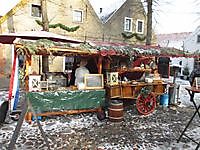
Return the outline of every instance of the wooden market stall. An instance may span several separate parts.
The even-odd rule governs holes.
[[[22,76],[22,83],[25,82],[26,100],[30,101],[30,108],[32,107],[37,116],[42,116],[57,115],[78,113],[85,112],[101,112],[105,99],[105,93],[103,76],[101,73],[101,58],[97,56],[97,51],[92,49],[89,50],[85,48],[82,42],[46,32],[35,33],[34,31],[30,33],[20,34],[15,33],[11,34],[0,35],[0,42],[4,44],[14,44],[14,50],[13,48],[14,55],[11,74],[9,94],[10,110],[16,109],[12,104],[17,105],[15,98],[19,98],[19,89],[18,92],[18,96],[15,96],[17,92],[13,92],[14,86],[19,85],[18,83],[13,80],[19,80],[19,76]],[[89,65],[90,72],[85,79],[85,88],[79,89],[73,82],[74,75],[73,71],[77,68],[78,62],[82,58],[88,58],[88,60],[92,60]],[[41,72],[41,62],[42,64],[41,56],[49,56],[49,64],[52,60],[51,69],[60,68],[64,70],[59,72],[55,71],[45,72]],[[70,71],[67,69],[66,62],[67,58],[73,58],[74,58]],[[27,116],[27,120],[32,120],[32,109],[28,109]],[[57,61],[54,61],[55,57],[59,57]],[[54,66],[53,62],[58,63]],[[63,62],[64,59],[65,64],[58,62]],[[17,73],[20,72],[20,75]]]
[[[143,50],[129,46],[92,46],[87,43],[78,43],[80,46],[74,46],[68,42],[61,41],[64,43],[56,41],[53,42],[42,38],[43,40],[34,39],[34,41],[28,41],[32,39],[30,38],[19,37],[27,40],[17,40],[15,43],[15,51],[16,57],[20,55],[24,55],[24,66],[22,67],[24,70],[25,87],[27,92],[26,97],[31,103],[38,116],[42,116],[57,115],[78,113],[85,112],[98,112],[99,116],[105,117],[102,109],[105,105],[105,100],[118,99],[125,99],[136,100],[136,107],[140,113],[145,115],[154,111],[156,106],[156,98],[165,92],[166,84],[162,80],[157,71],[157,66],[155,56],[160,53],[156,50]],[[53,72],[41,73],[41,56],[45,56],[49,56],[49,57],[53,63],[55,57],[63,57],[62,62],[66,63],[59,67],[64,68],[61,72]],[[86,58],[88,61],[89,74],[85,75],[84,80],[84,87],[80,88],[74,85],[74,74],[78,64],[82,58]],[[55,64],[50,65],[55,69]],[[30,120],[32,115],[28,115]]]
[[[106,82],[105,86],[106,92],[106,96],[108,100],[136,100],[136,106],[138,111],[142,114],[146,115],[154,111],[156,107],[159,96],[166,92],[166,85],[168,84],[163,81],[158,72],[157,63],[157,58],[160,53],[158,49],[153,47],[138,47],[127,45],[123,43],[119,44],[113,43],[110,45],[104,42],[105,43],[98,42],[97,45],[101,45],[97,48],[101,50],[101,54],[105,59],[107,58],[111,60],[107,64],[105,69],[106,75]]]
[[[64,114],[70,114],[84,112],[98,112],[99,116],[103,116],[102,108],[105,104],[105,100],[116,99],[127,99],[136,100],[136,105],[139,112],[146,115],[154,111],[156,104],[156,97],[164,93],[166,85],[161,79],[157,71],[155,56],[147,57],[138,55],[128,55],[123,52],[119,52],[114,49],[105,51],[87,44],[83,44],[84,46],[73,47],[64,45],[55,45],[46,48],[44,43],[50,41],[43,41],[43,45],[37,45],[33,54],[31,51],[29,45],[33,48],[34,43],[29,41],[22,41],[15,44],[15,48],[18,53],[22,53],[26,55],[26,72],[25,76],[26,82],[27,96],[38,116],[44,116]],[[45,73],[45,74],[31,68],[34,59],[33,55],[47,55],[55,57],[56,56],[73,57],[74,61],[72,66],[76,66],[78,61],[82,58],[87,58],[88,62],[88,66],[90,74],[85,75],[84,80],[84,87],[82,88],[75,86],[73,81],[74,75],[74,70],[76,67],[71,70],[70,74],[65,74],[65,76],[56,76],[55,74]],[[66,80],[60,81],[59,77],[61,78],[66,77],[67,84],[58,84]],[[39,65],[38,70],[41,70]],[[133,56],[135,60],[132,60]]]
[[[36,112],[37,116],[43,116],[58,115],[79,113],[86,112],[97,112],[99,116],[102,112],[102,108],[104,104],[105,98],[105,93],[103,76],[100,71],[102,66],[101,62],[102,60],[100,56],[99,58],[96,50],[91,50],[83,49],[72,47],[68,45],[60,45],[47,48],[46,47],[37,45],[34,53],[30,53],[31,51],[27,48],[30,43],[33,48],[34,43],[30,41],[22,41],[24,42],[15,44],[15,48],[17,52],[25,54],[26,58],[25,74],[26,84],[27,97],[31,104],[33,108]],[[72,66],[75,66],[75,68],[71,68],[71,73],[62,71],[62,76],[59,72],[54,72],[40,73],[41,67],[40,65],[38,69],[33,69],[34,59],[34,55],[46,55],[55,57],[64,56],[63,58],[69,57],[74,59]],[[75,86],[73,81],[74,75],[74,71],[77,67],[78,62],[76,62],[82,58],[86,58],[89,60],[93,60],[94,64],[89,64],[90,74],[85,75],[84,82],[85,86],[81,88]],[[30,120],[33,112],[28,112],[27,115],[28,120]],[[52,42],[50,41],[43,41],[43,46],[45,42]]]

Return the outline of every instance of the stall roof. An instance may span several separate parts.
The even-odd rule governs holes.
[[[124,43],[109,42],[95,41],[90,41],[90,44],[97,48],[96,49],[105,52],[102,54],[106,55],[109,54],[110,51],[114,51],[118,53],[121,53],[129,55],[148,56],[155,56],[160,57],[158,56],[171,57],[198,57],[200,56],[200,52],[197,52],[193,53],[189,52],[174,48],[175,47],[164,47],[148,45],[139,45]]]
[[[70,49],[70,52],[80,53],[91,54],[91,53],[95,54],[99,53],[103,56],[116,55],[124,55],[129,56],[131,57],[136,55],[139,56],[158,56],[179,57],[199,57],[199,53],[192,54],[184,51],[173,48],[156,46],[136,45],[134,45],[122,42],[120,43],[115,42],[95,41],[87,41],[90,43],[85,43],[79,40],[76,40],[68,37],[53,33],[44,31],[27,31],[23,32],[15,33],[10,33],[0,34],[0,43],[5,44],[13,44],[17,38],[24,40],[30,40],[35,41],[43,39],[45,39],[56,42],[60,42],[72,44],[78,44],[79,46],[74,49],[70,47],[63,47],[64,49]],[[62,49],[62,45],[59,49]],[[60,50],[63,51],[64,53],[64,50]],[[61,51],[60,54],[62,54]]]
[[[17,38],[32,40],[45,39],[51,40],[57,42],[64,42],[75,43],[79,44],[77,43],[81,43],[83,42],[78,40],[72,39],[68,37],[53,33],[44,31],[26,31],[24,32],[12,33],[8,33],[0,34],[0,43],[5,44],[13,44],[14,40]]]
[[[97,55],[98,54],[104,56],[109,56],[113,55],[117,56],[127,56],[131,57],[136,56],[155,56],[160,57],[158,56],[173,57],[196,57],[200,56],[197,54],[193,54],[185,52],[185,51],[167,47],[168,48],[156,46],[136,45],[132,45],[125,43],[121,43],[101,42],[97,42],[81,43],[77,45],[73,45],[69,43],[57,42],[55,42],[51,40],[45,39],[34,40],[29,41],[21,39],[16,43],[22,45],[23,45],[28,49],[30,53],[35,54],[37,54],[36,53],[41,55],[46,53],[47,55],[50,54],[59,55],[76,54],[80,54],[89,55],[93,54]],[[43,50],[45,49],[46,51]]]
[[[22,39],[20,39],[15,41],[15,46],[18,52],[25,52],[25,54],[30,55],[46,55],[63,56],[67,56],[80,54],[81,55],[94,55],[98,54],[98,51],[96,49],[88,48],[88,44],[86,43],[80,43],[76,44],[67,42],[57,42],[50,40],[46,39],[32,40]]]

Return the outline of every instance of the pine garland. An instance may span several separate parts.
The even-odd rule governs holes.
[[[128,39],[135,37],[137,40],[144,41],[146,38],[146,36],[138,35],[140,34],[135,33],[123,32],[125,33],[121,33],[123,37],[123,38]]]
[[[140,91],[140,95],[145,98],[149,97],[148,96],[148,93],[149,95],[152,91],[153,87],[151,86],[145,86],[147,87],[143,87]]]
[[[62,43],[56,42],[46,39],[41,39],[33,41],[31,41],[21,40],[23,39],[19,40],[18,44],[19,44],[23,45],[21,47],[17,49],[17,53],[22,55],[26,55],[31,56],[29,55],[34,55],[40,51],[38,48],[42,48],[46,50],[48,52],[46,53],[51,53],[51,51],[49,51],[49,48],[59,46],[63,48],[67,48],[71,47],[70,43]]]
[[[55,28],[59,27],[64,30],[69,32],[73,32],[79,29],[80,26],[71,27],[71,28],[64,25],[60,23],[56,23],[58,24],[49,24],[49,28]],[[39,20],[35,20],[38,25],[42,26],[44,24]]]
[[[26,55],[32,55],[36,54],[39,50],[38,51],[38,47],[41,47],[47,49],[56,45],[55,42],[52,41],[47,39],[38,39],[40,40],[36,40],[35,42],[30,41],[20,40],[18,43],[22,45],[22,47],[17,49],[18,54],[21,53],[19,54]]]

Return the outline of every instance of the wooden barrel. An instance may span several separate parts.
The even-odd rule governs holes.
[[[108,112],[109,120],[113,122],[121,122],[123,119],[123,102],[121,101],[116,100],[112,100],[110,103],[110,105],[108,109]]]

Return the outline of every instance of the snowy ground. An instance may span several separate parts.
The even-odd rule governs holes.
[[[135,107],[126,106],[124,113],[124,121],[117,123],[110,122],[107,118],[103,121],[99,121],[93,113],[60,116],[48,118],[44,121],[41,122],[43,128],[50,143],[51,149],[68,150],[75,149],[80,150],[78,149],[119,150],[158,150],[194,150],[197,145],[185,138],[182,138],[181,142],[177,143],[177,140],[181,132],[192,115],[194,110],[192,104],[189,100],[189,96],[184,87],[189,86],[189,82],[184,80],[176,79],[177,83],[180,84],[180,99],[181,103],[178,107],[168,108],[159,106],[151,115],[145,116],[138,114]],[[35,121],[29,125],[28,123],[24,122],[20,131],[20,135],[16,144],[16,149],[21,150],[34,149],[47,149],[47,148]],[[8,124],[3,124],[0,128],[0,149],[6,149],[17,123],[10,120]],[[187,133],[196,139],[200,140],[200,133],[199,118],[196,116]],[[0,97],[5,97],[8,93],[4,91],[0,91]],[[200,94],[196,94],[195,99],[200,102]]]

